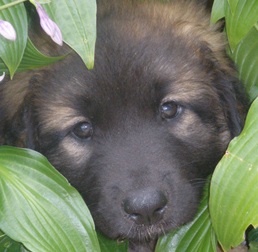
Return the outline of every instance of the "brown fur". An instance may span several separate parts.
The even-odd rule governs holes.
[[[141,1],[113,1],[107,6],[106,1],[99,3],[98,34],[96,47],[95,66],[93,70],[87,70],[77,55],[73,53],[63,61],[40,71],[33,71],[16,75],[13,80],[0,84],[0,144],[6,144],[32,148],[46,155],[50,161],[81,193],[91,211],[97,227],[101,232],[113,239],[129,239],[129,251],[153,251],[158,236],[187,222],[192,219],[196,211],[206,177],[211,173],[226,149],[230,140],[241,132],[247,107],[245,96],[231,63],[226,56],[223,35],[217,31],[217,27],[210,26],[209,17],[201,6],[187,1],[175,1],[166,4]],[[86,133],[82,130],[80,122],[86,127]]]

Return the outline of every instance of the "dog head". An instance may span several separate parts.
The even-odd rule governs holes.
[[[245,109],[244,97],[231,65],[225,56],[221,41],[221,35],[214,32],[208,25],[208,18],[199,13],[199,9],[194,9],[197,17],[192,15],[193,7],[188,10],[178,4],[172,8],[161,5],[149,5],[113,15],[106,13],[99,19],[95,66],[93,70],[87,70],[79,58],[73,53],[66,60],[38,73],[26,74],[21,84],[20,78],[2,86],[1,113],[2,143],[27,147],[37,150],[46,156],[50,161],[81,193],[90,209],[98,229],[113,239],[128,239],[136,243],[154,240],[160,235],[189,221],[195,214],[206,177],[212,172],[225,150],[231,138],[238,134],[242,128]]]

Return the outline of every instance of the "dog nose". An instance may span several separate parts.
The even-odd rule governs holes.
[[[140,191],[135,191],[128,196],[123,202],[123,206],[124,210],[128,215],[129,218],[137,224],[154,224],[162,219],[166,209],[168,200],[162,191],[147,189]]]

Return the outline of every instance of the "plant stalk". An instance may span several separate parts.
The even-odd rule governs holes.
[[[13,6],[26,1],[28,0],[16,0],[16,1],[6,4],[2,6],[0,6],[0,11]]]

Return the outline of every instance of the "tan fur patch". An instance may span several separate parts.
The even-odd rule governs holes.
[[[78,115],[78,111],[77,111],[72,108],[64,106],[57,106],[55,105],[51,106],[47,106],[47,108],[46,105],[43,107],[43,111],[40,112],[40,120],[42,127],[42,132],[55,131],[60,131],[65,130],[80,122],[83,122],[88,121],[85,117]]]
[[[60,148],[66,157],[70,157],[70,159],[72,159],[76,167],[77,166],[84,163],[91,156],[92,150],[90,147],[87,147],[87,148],[83,145],[79,144],[75,139],[70,137],[67,137],[63,139],[60,145]]]
[[[161,23],[162,25],[162,30],[173,30],[173,34],[177,36],[181,40],[188,42],[189,47],[191,47],[198,53],[200,43],[205,43],[213,52],[216,59],[220,62],[221,66],[226,72],[231,73],[234,71],[229,65],[229,61],[225,53],[225,42],[224,33],[218,33],[219,25],[214,25],[210,23],[210,14],[205,10],[203,6],[193,1],[182,1],[176,0],[170,3],[163,4],[158,2],[154,2],[149,0],[141,1],[137,2],[132,0],[124,1],[123,7],[119,4],[117,0],[111,0],[112,4],[108,3],[101,3],[98,10],[100,15],[104,15],[109,12],[124,16],[125,15],[133,15],[141,17],[144,19],[146,18],[152,17],[148,24],[152,30],[159,32]],[[142,29],[142,25],[137,18],[135,20],[129,19],[130,24],[119,23],[117,26],[120,34],[126,33],[130,32],[130,37],[132,37],[134,41],[140,40],[149,35],[148,26],[146,29]],[[135,9],[135,5],[139,5],[139,9]],[[132,29],[128,29],[128,25],[134,28]],[[146,1],[148,4],[147,8],[145,5]],[[144,4],[144,8],[140,7]]]
[[[19,107],[23,102],[25,97],[28,92],[29,86],[29,82],[33,74],[32,72],[26,72],[28,73],[19,74],[15,75],[14,79],[12,81],[6,82],[0,85],[0,90],[1,94],[0,95],[1,99],[0,104],[3,104],[7,111],[8,119],[11,119]]]

